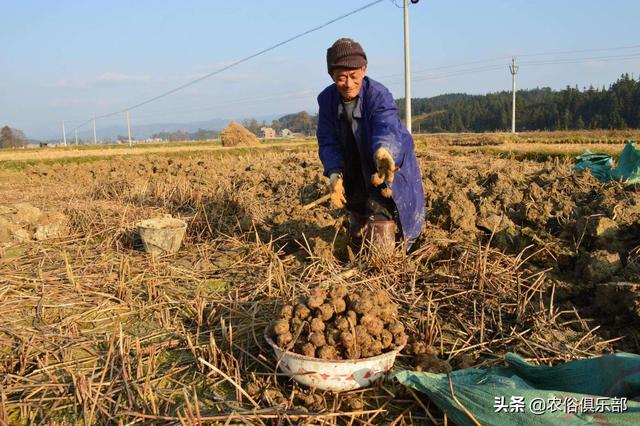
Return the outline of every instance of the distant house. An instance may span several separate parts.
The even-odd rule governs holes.
[[[274,139],[276,136],[276,132],[273,128],[269,127],[263,127],[260,129],[263,133],[264,140],[265,139]]]
[[[303,138],[306,136],[302,133],[299,133],[293,132],[289,129],[284,128],[281,132],[282,137],[285,138]]]

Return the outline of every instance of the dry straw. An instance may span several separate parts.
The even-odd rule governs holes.
[[[311,160],[313,154],[277,153],[266,159],[253,155],[234,159],[233,167],[218,168],[212,161],[199,166],[200,159],[179,160],[181,171],[171,176],[177,166],[162,158],[123,164],[123,175],[99,169],[83,190],[63,199],[75,233],[68,238],[22,246],[23,253],[0,260],[0,422],[40,424],[135,424],[139,423],[200,424],[215,422],[261,424],[306,422],[316,424],[443,423],[444,417],[430,401],[394,383],[380,383],[372,388],[335,395],[302,389],[276,369],[276,362],[261,335],[282,302],[308,292],[311,287],[339,282],[353,288],[385,288],[399,305],[409,334],[435,347],[440,357],[457,366],[464,358],[481,367],[501,364],[505,352],[514,351],[537,363],[546,364],[600,353],[610,347],[610,342],[600,340],[575,310],[557,310],[544,271],[529,271],[524,258],[506,255],[484,244],[432,238],[409,256],[398,253],[382,262],[368,265],[358,256],[351,262],[318,255],[311,236],[319,209],[303,208],[319,196],[315,189],[278,182],[280,202],[292,206],[290,226],[308,223],[302,234],[275,237],[265,218],[273,207],[257,199],[251,189],[256,183],[238,181],[239,172],[253,166],[250,172],[268,181],[274,162],[283,181],[291,180],[285,171]],[[186,243],[179,255],[153,258],[139,251],[132,224],[158,213],[169,213],[190,221]],[[412,367],[413,357],[402,356],[396,367]],[[334,228],[329,226],[328,241],[337,245]],[[168,168],[155,179],[150,167]],[[138,180],[130,178],[138,167],[146,168]],[[305,182],[321,182],[318,170]],[[75,185],[70,176],[63,184]]]

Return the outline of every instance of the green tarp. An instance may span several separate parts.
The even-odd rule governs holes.
[[[628,184],[640,183],[640,150],[636,145],[636,141],[628,141],[621,154],[616,167],[612,169],[612,157],[605,154],[596,154],[592,153],[588,150],[576,158],[575,171],[579,172],[588,169],[599,180],[603,182],[607,182],[611,180],[621,181]]]
[[[573,361],[552,367],[531,365],[517,355],[510,353],[504,358],[508,366],[485,369],[468,368],[456,371],[449,374],[438,374],[402,370],[392,374],[399,382],[425,394],[457,425],[473,425],[477,422],[483,425],[573,425],[593,424],[608,425],[640,425],[640,355],[625,353],[612,354],[589,359]]]

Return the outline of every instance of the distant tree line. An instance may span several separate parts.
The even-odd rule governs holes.
[[[592,87],[580,89],[576,86],[557,91],[550,88],[537,88],[518,91],[516,104],[517,114],[516,124],[519,131],[536,130],[624,129],[629,128],[640,128],[640,81],[624,73],[619,79],[608,87],[596,88]],[[429,98],[412,98],[413,130],[424,132],[471,132],[504,131],[511,128],[511,109],[512,95],[508,90],[484,95],[471,95],[460,93],[446,94]],[[270,125],[253,119],[244,120],[242,124],[256,135],[262,136],[261,127],[272,127],[279,133],[284,129],[310,136],[315,134],[319,115],[311,115],[305,111],[295,113],[286,115],[272,121]],[[170,141],[187,140],[205,140],[219,137],[219,131],[199,129],[195,132],[180,131],[155,133],[151,137]],[[0,148],[22,147],[27,145],[28,141],[23,132],[5,125],[0,130]],[[404,99],[399,98],[396,102],[400,116],[404,120]]]
[[[540,88],[517,91],[516,109],[517,113],[516,122],[517,130],[559,130],[640,128],[640,82],[625,74],[607,88],[597,89],[593,87],[581,89],[567,86],[564,90],[556,91],[549,88]],[[428,98],[412,99],[413,129],[425,132],[457,132],[466,131],[479,132],[511,129],[512,92],[505,91],[483,95],[449,94]],[[404,117],[404,99],[399,99],[397,103],[400,114]]]
[[[271,125],[275,130],[279,132],[284,129],[288,129],[295,133],[301,133],[306,136],[310,136],[314,135],[317,127],[318,115],[311,115],[305,111],[286,115],[276,120],[273,120]]]
[[[168,141],[200,140],[204,140],[213,139],[219,137],[219,131],[202,129],[201,128],[194,132],[189,132],[180,130],[173,132],[159,132],[152,135],[151,134],[151,138],[156,139],[160,139]],[[123,137],[123,140],[128,140]]]
[[[516,126],[518,131],[535,130],[563,130],[640,128],[640,81],[623,74],[619,79],[608,87],[597,88],[591,87],[581,89],[567,86],[564,90],[554,90],[550,88],[539,88],[517,91],[516,104],[517,113]],[[511,128],[512,93],[509,91],[480,95],[471,95],[460,93],[448,94],[427,98],[412,98],[413,130],[425,132],[472,132],[505,131]],[[294,132],[309,135],[315,134],[318,116],[303,111],[284,116],[272,121],[271,127],[278,131],[287,128]],[[266,126],[264,120],[260,125],[254,120],[247,120],[242,124],[257,135],[261,135],[260,128]],[[404,99],[398,99],[396,103],[400,117],[404,120]]]
[[[241,124],[247,129],[257,136],[263,136],[262,127],[273,127],[279,135],[283,129],[288,129],[294,133],[301,133],[309,136],[314,135],[317,125],[317,114],[313,116],[304,110],[299,112],[286,115],[274,120],[270,124],[263,120],[259,122],[255,119],[251,118],[243,120]],[[169,141],[188,140],[200,140],[213,139],[219,137],[219,131],[213,130],[198,129],[197,131],[192,133],[180,130],[173,132],[161,132],[155,133],[150,137]]]
[[[258,136],[262,136],[262,132],[260,129],[264,127],[272,127],[279,135],[282,130],[287,129],[294,133],[301,133],[307,136],[314,135],[316,130],[318,117],[317,114],[313,116],[304,110],[299,112],[286,115],[274,120],[269,124],[264,120],[260,123],[255,119],[246,119],[241,124],[250,131]]]
[[[12,128],[5,126],[0,129],[0,148],[7,148],[24,147],[27,143],[27,139],[22,131]]]
[[[590,88],[567,87],[561,91],[548,88],[518,90],[516,105],[517,112],[516,127],[518,131],[537,130],[623,129],[628,128],[640,128],[640,82],[624,73],[619,79],[607,88]],[[511,128],[512,95],[510,90],[482,95],[472,95],[461,93],[446,94],[428,98],[412,98],[413,130],[423,132],[480,132],[505,131]],[[246,119],[240,124],[258,136],[262,136],[261,127],[272,127],[279,133],[286,128],[295,133],[314,135],[317,127],[318,115],[310,115],[305,110],[280,117],[269,124],[264,120],[259,122],[255,119]],[[162,132],[152,136],[170,140],[208,139],[205,132],[210,132],[200,129],[195,135],[184,132]],[[400,118],[404,120],[404,98],[396,100]]]

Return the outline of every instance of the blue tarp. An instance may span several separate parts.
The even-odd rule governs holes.
[[[615,168],[612,168],[612,157],[606,154],[595,154],[588,150],[576,158],[575,171],[580,172],[586,169],[590,170],[592,175],[602,182],[607,182],[611,180],[620,181],[629,184],[640,183],[640,150],[636,145],[636,141],[628,141],[622,152]]]
[[[517,355],[510,353],[504,358],[508,366],[485,369],[469,368],[456,371],[449,374],[437,374],[404,370],[396,372],[393,376],[401,383],[425,394],[457,425],[474,425],[478,423],[485,425],[581,425],[585,424],[608,425],[640,425],[640,355],[625,353],[620,353],[569,362],[555,366],[533,366]]]

